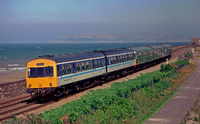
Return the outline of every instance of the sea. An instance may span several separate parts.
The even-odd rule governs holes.
[[[86,52],[90,51],[99,50],[103,50],[121,48],[133,47],[149,45],[161,44],[165,44],[165,43],[173,45],[171,46],[189,45],[189,42],[133,42],[131,43],[36,43],[13,44],[0,44],[0,74],[11,73],[15,72],[24,71],[26,70],[26,65],[28,61],[35,59],[39,56],[46,55],[58,55],[74,53]]]

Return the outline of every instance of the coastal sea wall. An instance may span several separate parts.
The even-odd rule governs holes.
[[[26,80],[21,80],[19,81],[11,82],[0,84],[0,100],[3,100],[4,99],[13,97],[18,96],[24,94],[26,94],[26,89],[27,91],[26,84]]]

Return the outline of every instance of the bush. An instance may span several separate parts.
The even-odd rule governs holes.
[[[146,95],[148,97],[153,97],[154,95],[154,90],[152,88],[148,87],[146,88],[144,88],[143,91]]]
[[[189,65],[189,59],[183,59],[185,60],[180,60],[175,63],[177,66],[184,65]]]
[[[165,64],[161,64],[161,70],[159,71],[163,72],[167,72],[172,71],[173,67],[169,64],[163,65]]]
[[[159,90],[160,91],[166,90],[169,86],[169,83],[165,81],[160,81],[159,83],[155,84],[155,89]]]
[[[190,58],[192,57],[192,53],[187,53],[185,56],[185,57]]]

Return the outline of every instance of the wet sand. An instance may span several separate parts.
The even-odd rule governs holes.
[[[23,80],[26,78],[25,73],[25,71],[21,72],[17,72],[7,73],[0,73],[0,84],[5,83],[12,82],[16,81]]]

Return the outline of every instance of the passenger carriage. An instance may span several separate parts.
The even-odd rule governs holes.
[[[129,49],[133,51],[134,51],[136,58],[136,65],[142,68],[147,68],[145,67],[153,64],[157,64],[155,62],[159,63],[160,61],[164,61],[166,59],[171,57],[172,50],[171,49],[171,45],[167,44],[164,44],[160,45],[153,45],[147,46],[135,47],[127,48]]]
[[[106,65],[107,71],[106,69],[107,73],[107,77],[105,77],[109,80],[116,77],[117,76],[122,76],[127,73],[127,72],[124,71],[125,68],[126,70],[127,71],[128,68],[134,67],[136,63],[135,62],[135,56],[133,51],[128,49],[113,49],[111,50],[106,50],[101,52],[106,56],[107,62],[107,67]],[[113,77],[110,77],[111,76]]]
[[[78,82],[105,75],[106,73],[106,59],[103,53],[95,51],[95,52],[76,53],[57,56],[52,55],[41,56],[37,59],[31,61],[27,63],[27,75],[26,79],[28,92],[38,97],[42,97],[41,94],[43,95],[50,94],[57,92],[69,92],[70,88],[72,90],[76,90],[78,89],[80,85],[76,85]],[[88,85],[85,83],[81,85]],[[73,85],[69,85],[72,84],[73,82]]]

